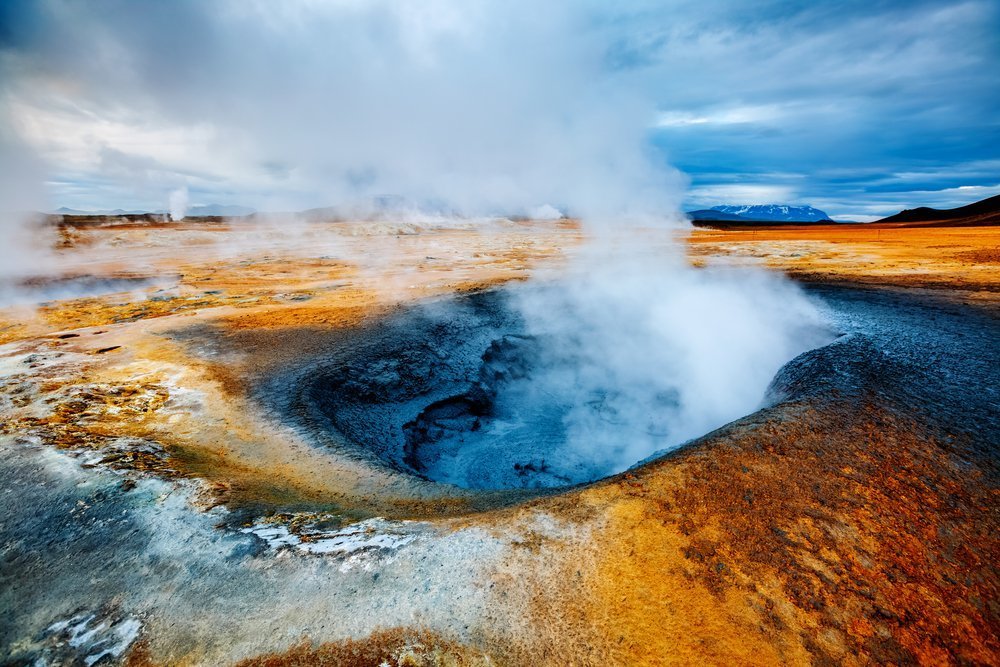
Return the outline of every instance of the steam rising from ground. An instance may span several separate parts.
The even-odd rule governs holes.
[[[178,221],[184,219],[188,207],[189,197],[187,188],[183,187],[171,192],[169,199],[169,213],[171,221]]]
[[[51,244],[55,239],[55,234],[43,224],[37,212],[43,207],[44,203],[41,181],[43,172],[37,159],[10,127],[4,124],[5,117],[0,104],[0,241],[0,290],[14,280],[51,267]]]
[[[658,115],[656,107],[609,59],[609,37],[596,27],[596,9],[567,1],[470,3],[453,0],[413,3],[378,0],[370,2],[177,2],[152,7],[118,3],[114,8],[40,0],[29,15],[45,27],[46,37],[15,40],[9,59],[0,58],[1,94],[10,104],[11,117],[59,174],[100,174],[102,186],[130,194],[124,202],[100,201],[83,208],[160,207],[167,194],[185,183],[197,204],[200,191],[221,192],[261,211],[284,211],[342,204],[380,195],[401,196],[426,208],[465,215],[525,215],[543,206],[577,215],[664,212],[677,207],[681,180],[649,143],[647,136]]]
[[[794,284],[762,270],[724,268],[693,269],[680,257],[645,251],[635,242],[612,241],[607,247],[587,247],[555,283],[518,291],[517,305],[525,317],[528,332],[543,343],[531,380],[533,392],[565,406],[566,451],[547,460],[578,482],[582,476],[591,479],[620,471],[660,450],[670,449],[759,408],[767,387],[780,367],[798,354],[831,340],[817,309]]]
[[[434,480],[474,489],[557,487],[596,480],[628,468],[660,452],[668,451],[762,407],[766,390],[780,367],[801,353],[830,341],[831,335],[814,306],[795,285],[762,269],[690,268],[683,258],[661,248],[644,248],[633,239],[599,247],[589,246],[564,269],[510,289],[501,310],[511,309],[516,316],[493,333],[471,385],[460,393],[428,404],[416,419],[404,425],[406,463],[418,473]],[[635,233],[655,246],[656,236],[647,231]],[[452,311],[437,315],[453,321],[463,313]],[[428,347],[456,345],[438,340]]]

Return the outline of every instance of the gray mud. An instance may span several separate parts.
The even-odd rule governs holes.
[[[781,397],[781,384],[794,376],[794,394],[864,395],[892,410],[918,417],[927,427],[944,433],[989,468],[995,468],[1000,450],[1000,314],[996,310],[967,305],[925,293],[830,286],[808,288],[823,303],[830,321],[847,335],[829,346],[801,355],[783,368],[771,388]]]
[[[504,289],[437,301],[401,311],[370,326],[352,331],[329,350],[279,374],[263,384],[257,396],[279,415],[295,424],[317,444],[408,476],[474,490],[501,489],[544,490],[587,483],[620,472],[599,461],[590,461],[568,441],[563,418],[572,407],[560,396],[537,388],[533,382],[543,351],[558,347],[525,334],[525,325]],[[933,406],[932,418],[947,430],[975,434],[974,441],[997,442],[998,370],[991,352],[999,339],[996,317],[975,309],[896,293],[823,287],[810,289],[835,329],[848,334],[827,348],[805,353],[782,369],[761,405],[792,399],[804,392],[871,393],[891,401],[904,411]],[[658,450],[660,455],[683,444],[664,439]],[[666,395],[659,409],[670,412],[672,396]],[[554,363],[573,363],[571,357]]]
[[[448,300],[409,309],[363,331],[349,344],[333,349],[301,376],[290,404],[301,425],[316,437],[339,450],[423,479],[471,489],[543,489],[584,483],[611,473],[588,463],[567,449],[563,418],[571,406],[557,396],[533,390],[532,375],[538,367],[542,342],[524,332],[524,325],[502,289]]]
[[[668,383],[645,404],[624,414],[617,410],[628,390],[609,377],[606,384],[582,395],[574,383],[582,368],[578,343],[549,335],[531,335],[516,306],[518,286],[435,301],[405,309],[370,326],[354,330],[320,355],[299,362],[266,382],[257,397],[322,446],[420,480],[475,491],[495,490],[538,492],[588,483],[617,473],[637,462],[620,454],[635,435],[653,444],[641,454],[678,447],[684,443],[671,435],[671,421],[682,408],[682,398]],[[611,442],[582,441],[569,432],[582,413],[590,421],[607,426],[613,434]]]

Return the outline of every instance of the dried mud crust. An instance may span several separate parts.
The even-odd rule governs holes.
[[[498,596],[475,646],[502,664],[993,664],[1000,649],[1000,576],[992,555],[1000,551],[999,470],[996,447],[1000,439],[1000,373],[992,353],[999,332],[996,312],[897,291],[812,287],[844,335],[831,345],[801,355],[783,368],[769,388],[770,406],[640,468],[581,489],[531,501],[498,513],[467,518],[469,525],[491,524],[500,531],[516,528],[519,535],[494,580]]]

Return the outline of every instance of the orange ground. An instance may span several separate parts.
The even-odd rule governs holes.
[[[700,446],[604,483],[524,505],[451,519],[455,530],[473,525],[512,538],[509,558],[484,584],[496,588],[495,618],[484,618],[471,649],[419,629],[376,632],[368,643],[275,646],[275,653],[247,664],[306,664],[356,654],[400,663],[485,664],[483,654],[500,664],[853,664],[919,662],[926,664],[998,664],[998,574],[990,564],[999,552],[996,490],[969,476],[919,435],[919,424],[852,404],[802,405],[796,421],[764,415]],[[8,352],[63,352],[76,361],[9,374],[1,390],[13,398],[0,433],[32,433],[56,447],[100,449],[107,436],[127,433],[163,444],[168,458],[108,459],[110,465],[206,480],[205,504],[264,504],[289,512],[338,511],[353,516],[460,514],[468,508],[429,501],[413,506],[386,494],[390,480],[359,479],[349,463],[335,462],[255,414],[242,390],[246,376],[323,341],[322,331],[349,326],[413,299],[523,278],[578,244],[582,233],[569,223],[523,223],[485,235],[474,229],[336,230],[329,251],[258,244],[221,257],[217,251],[236,230],[227,225],[64,229],[62,254],[93,271],[114,275],[168,271],[180,274],[180,288],[163,301],[112,296],[54,302],[35,311],[18,308],[0,312],[0,341]],[[1000,294],[1000,234],[996,227],[940,228],[833,226],[727,231],[665,232],[664,243],[685,238],[691,262],[760,262],[802,280],[927,289],[993,309]],[[242,352],[221,362],[200,356],[166,333],[207,325]],[[134,664],[157,664],[156,638],[133,651]],[[130,258],[130,247],[148,251],[140,268]],[[176,401],[185,392],[197,397],[197,411]],[[386,257],[370,264],[341,258]]]
[[[768,227],[757,230],[728,230],[694,229],[689,236],[689,253],[694,258],[720,257],[754,258],[797,278],[810,281],[934,288],[967,292],[967,298],[995,300],[1000,290],[1000,227],[907,227],[889,224],[872,225],[845,225]]]

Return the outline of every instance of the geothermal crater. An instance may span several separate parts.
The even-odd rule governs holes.
[[[667,381],[638,400],[616,381],[617,374],[607,373],[595,384],[592,376],[606,372],[599,366],[589,368],[586,360],[595,350],[582,350],[574,337],[533,334],[517,304],[517,286],[446,299],[404,310],[352,333],[299,376],[294,411],[317,439],[344,452],[425,480],[476,490],[549,489],[590,482],[620,472],[653,454],[677,447],[692,436],[680,437],[674,423],[687,419],[681,388]],[[758,407],[750,404],[747,409],[710,426],[714,428]],[[763,377],[758,396],[762,399],[768,378]],[[581,374],[589,376],[581,390]]]

